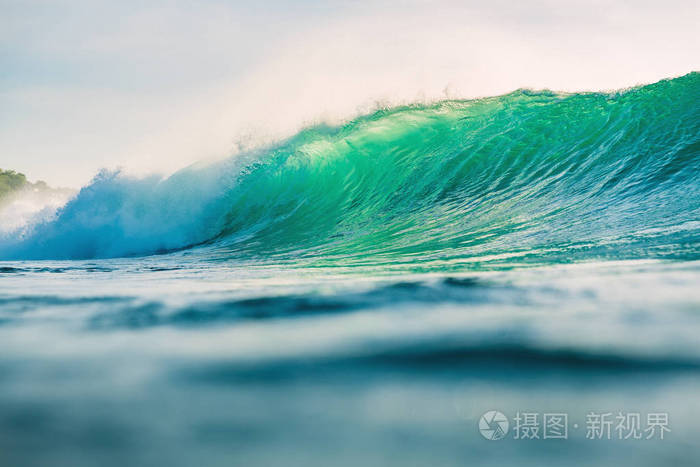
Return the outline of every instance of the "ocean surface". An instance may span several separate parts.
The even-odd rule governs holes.
[[[337,127],[313,126],[280,143],[208,165],[193,165],[171,176],[138,178],[105,170],[64,204],[34,211],[0,225],[0,466],[363,466],[564,465],[695,466],[700,458],[700,103],[700,73],[616,92],[571,94],[525,90],[491,98],[445,101],[380,110]],[[495,409],[510,422],[499,440],[484,428],[482,416]],[[545,437],[546,414],[566,414],[567,437]],[[639,413],[641,436],[622,437],[617,416]],[[535,435],[522,431],[522,414],[536,414]],[[614,420],[607,433],[595,431],[595,416]],[[664,414],[664,429],[644,431]]]

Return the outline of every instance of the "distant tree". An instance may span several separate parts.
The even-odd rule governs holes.
[[[34,183],[29,182],[23,173],[16,172],[13,170],[4,170],[0,169],[0,201],[1,201],[13,192],[26,188],[30,188],[36,191],[50,191],[54,189],[50,187],[44,181],[40,180]]]
[[[21,173],[18,173],[12,170],[4,170],[0,169],[0,199],[15,191],[20,189],[27,185],[27,180],[25,175]]]

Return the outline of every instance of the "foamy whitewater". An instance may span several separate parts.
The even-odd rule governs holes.
[[[700,173],[700,74],[609,93],[572,93],[520,90],[503,96],[383,109],[336,127],[312,126],[283,142],[213,164],[188,167],[167,178],[135,178],[105,170],[64,204],[18,216],[3,210],[0,243],[0,464],[9,466],[286,465],[520,465],[695,465],[700,452]],[[512,421],[517,412],[568,413],[570,427],[567,440],[486,440],[477,428],[482,413],[499,409]],[[668,413],[670,432],[662,439],[586,439],[586,417],[590,413]]]

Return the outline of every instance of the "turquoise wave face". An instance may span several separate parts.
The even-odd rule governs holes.
[[[5,240],[0,255],[7,258],[86,258],[143,255],[198,246],[197,252],[214,258],[288,262],[310,266],[376,264],[448,268],[454,265],[482,268],[601,259],[664,258],[697,259],[700,255],[700,88],[700,74],[694,73],[678,78],[614,93],[563,94],[520,90],[500,97],[409,106],[379,111],[336,128],[311,127],[276,147],[207,167],[186,169],[165,180],[153,179],[135,180],[115,174],[101,174],[50,222],[41,224]]]

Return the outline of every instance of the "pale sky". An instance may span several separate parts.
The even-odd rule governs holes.
[[[373,108],[377,103],[388,104],[448,97],[473,97],[505,93],[520,87],[545,88],[568,91],[614,89],[681,75],[700,68],[700,2],[694,0],[640,1],[561,0],[413,1],[202,1],[0,0],[0,167],[23,171],[31,180],[42,179],[56,186],[80,187],[100,169],[122,167],[133,174],[168,173],[196,161],[232,155],[240,145],[255,145],[291,134],[302,126],[321,121],[336,123]]]

